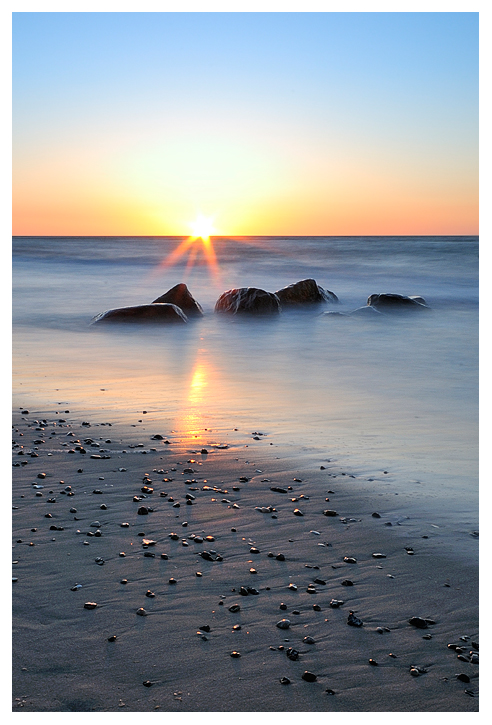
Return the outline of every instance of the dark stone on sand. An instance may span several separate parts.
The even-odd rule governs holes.
[[[368,662],[369,662],[370,665],[374,666],[378,666],[378,662],[375,660],[371,658],[370,658]]]
[[[287,489],[286,488],[278,487],[270,487],[270,490],[274,492],[283,493],[288,493]]]
[[[93,318],[91,324],[112,323],[136,323],[140,322],[153,323],[157,323],[184,324],[188,321],[186,316],[182,310],[174,304],[164,303],[151,304],[111,309],[100,314]]]
[[[350,580],[346,579],[341,582],[341,585],[346,586],[353,586],[353,582]]]
[[[379,518],[377,519],[381,518],[380,514],[376,512],[373,512],[372,515],[373,518]]]
[[[288,658],[293,661],[297,661],[299,658],[299,652],[295,649],[291,647],[287,649],[286,654],[287,658]]]
[[[344,604],[343,600],[339,600],[333,599],[330,602],[330,607],[333,608],[338,608]]]
[[[137,514],[142,515],[148,515],[149,511],[149,509],[148,508],[144,506],[140,506],[137,511]]]
[[[285,555],[282,553],[278,553],[275,558],[279,561],[285,561]]]
[[[93,602],[87,602],[84,604],[84,608],[87,609],[94,609],[97,607],[97,603]]]
[[[428,627],[428,622],[424,619],[420,617],[414,616],[408,620],[409,624],[417,628],[423,629]]]
[[[228,608],[230,612],[235,613],[239,612],[240,610],[240,605],[238,604],[233,604]]]
[[[317,680],[317,676],[313,673],[309,671],[305,671],[302,675],[302,679],[308,682],[314,682]]]
[[[116,641],[117,638],[116,635],[111,635],[111,636],[107,638],[108,643],[109,642],[113,642]]]
[[[392,293],[384,293],[380,294],[373,294],[368,297],[367,305],[375,308],[379,311],[388,312],[405,310],[414,311],[430,309],[422,297],[412,296],[408,296]]]
[[[145,687],[151,687],[154,683],[148,680],[147,680],[142,683]]]
[[[283,619],[276,623],[277,628],[282,629],[288,629],[290,626],[290,620],[286,619]]]
[[[315,644],[315,640],[311,637],[309,636],[307,636],[303,638],[303,643],[308,644]]]
[[[290,679],[287,677],[281,677],[279,680],[280,684],[285,685],[287,685],[291,683]]]
[[[232,651],[230,654],[231,657],[234,658],[240,658],[241,656],[241,654],[237,651]]]
[[[215,305],[215,312],[231,314],[232,315],[252,315],[256,316],[277,315],[280,313],[281,309],[278,297],[276,295],[257,288],[250,287],[232,289],[225,292],[220,296]]]
[[[200,630],[206,632],[210,632],[211,630],[210,625],[204,625],[197,628]]]
[[[332,510],[324,510],[323,513],[323,515],[330,517],[334,517],[338,515],[336,511]]]
[[[300,509],[296,508],[293,512],[295,516],[302,516],[304,515],[302,511]]]
[[[456,679],[463,682],[468,683],[470,682],[470,678],[467,674],[463,673],[461,673],[456,675]]]
[[[285,287],[275,292],[275,294],[278,298],[283,309],[295,307],[303,305],[316,305],[322,303],[334,303],[338,302],[338,298],[334,293],[324,289],[316,283],[315,279],[305,279]]]
[[[152,304],[165,303],[169,303],[176,306],[182,310],[187,317],[199,317],[203,315],[203,310],[199,303],[192,296],[186,284],[181,283],[176,285],[158,298],[154,300]]]
[[[351,611],[350,610],[347,620],[347,624],[353,626],[358,627],[362,627],[363,623],[361,619],[355,616],[353,612]]]

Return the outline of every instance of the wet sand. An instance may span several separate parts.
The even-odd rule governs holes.
[[[442,541],[417,520],[404,527],[391,488],[363,488],[350,471],[308,452],[284,447],[261,431],[232,431],[218,438],[212,430],[206,448],[184,444],[143,417],[132,426],[92,420],[81,411],[43,410],[13,410],[13,711],[36,712],[478,712],[478,539],[475,559],[467,562],[448,556]],[[282,619],[291,622],[285,629],[276,626]]]

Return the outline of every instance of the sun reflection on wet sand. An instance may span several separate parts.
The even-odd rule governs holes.
[[[198,359],[193,369],[189,384],[187,397],[182,410],[176,419],[173,427],[179,434],[183,441],[189,440],[201,444],[205,442],[207,430],[207,416],[206,409],[207,401],[210,400],[210,390],[213,379],[213,371],[209,363],[204,360]]]

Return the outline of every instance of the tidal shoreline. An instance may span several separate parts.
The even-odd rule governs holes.
[[[406,525],[391,488],[363,490],[350,470],[308,452],[287,450],[261,431],[234,431],[218,440],[212,430],[206,445],[172,439],[170,431],[92,421],[84,411],[43,410],[13,410],[13,711],[314,712],[478,712],[478,655],[478,608],[478,556],[466,562],[445,554],[441,539],[417,519]],[[413,616],[428,621],[424,631],[408,622]],[[348,626],[350,612],[363,623],[361,627]],[[288,630],[275,626],[281,619],[289,619]],[[302,679],[306,670],[316,677],[312,682]]]

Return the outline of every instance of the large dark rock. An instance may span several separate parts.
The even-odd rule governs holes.
[[[250,288],[244,288],[232,289],[225,292],[218,299],[215,306],[215,312],[227,313],[234,315],[253,315],[257,316],[274,315],[278,314],[281,310],[279,300],[275,294],[267,292],[261,289],[248,287]]]
[[[293,307],[301,305],[312,305],[329,302],[333,303],[338,302],[337,296],[332,292],[324,289],[313,279],[306,279],[295,283],[294,283],[275,292],[280,302],[282,308]]]
[[[182,324],[187,323],[187,317],[180,308],[173,304],[163,303],[152,303],[152,304],[133,306],[113,309],[102,313],[97,316],[92,320],[92,324],[99,323],[111,323],[115,322],[134,323],[143,322],[171,324],[175,323]]]
[[[189,317],[198,317],[203,315],[203,311],[201,306],[193,297],[189,291],[186,284],[181,283],[176,285],[165,293],[153,301],[153,304],[160,303],[169,303],[177,306]]]
[[[370,295],[367,301],[368,305],[382,312],[388,312],[404,310],[410,310],[408,311],[430,309],[425,302],[424,298],[415,296],[408,296],[392,293],[386,293],[382,294],[374,294]]]

